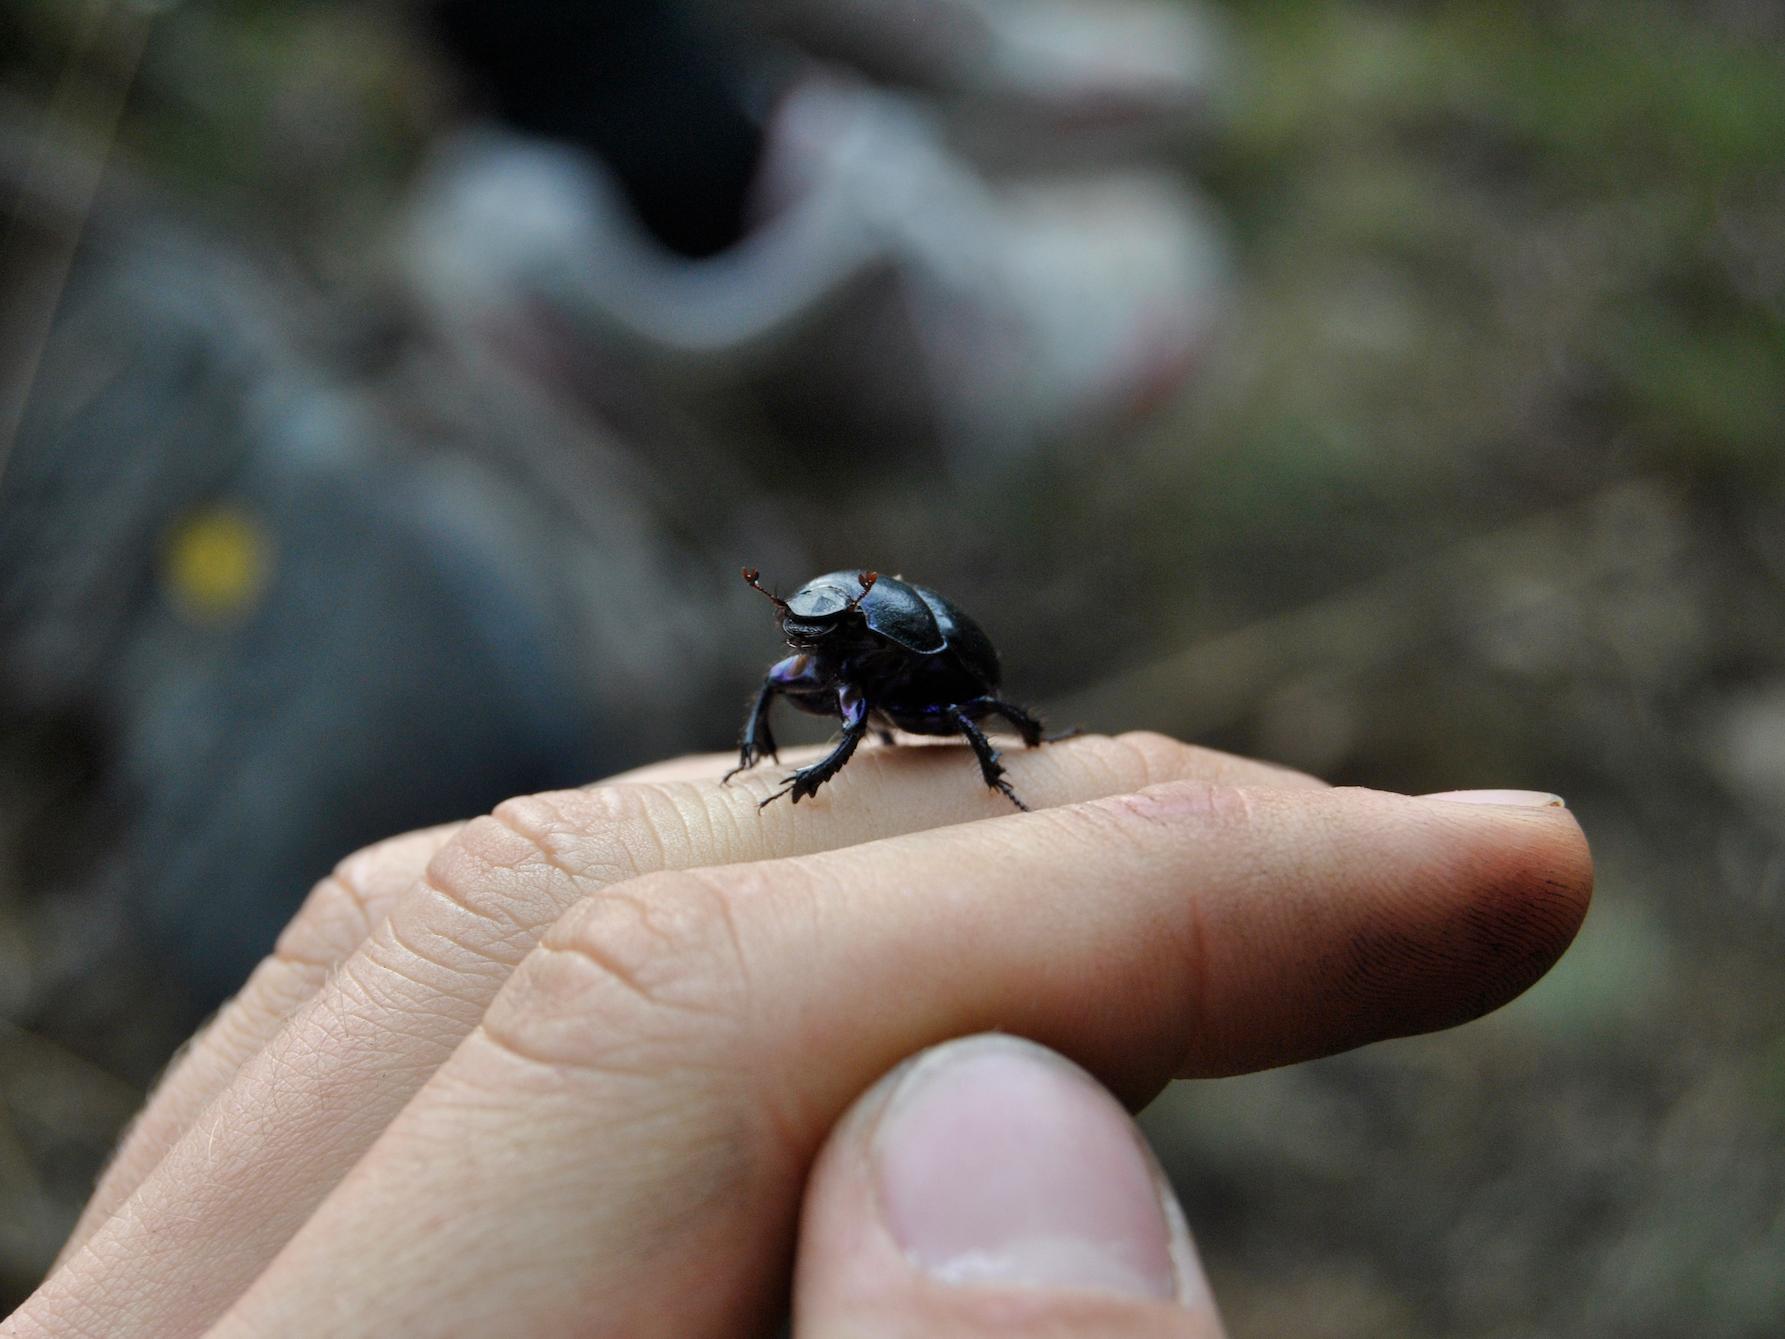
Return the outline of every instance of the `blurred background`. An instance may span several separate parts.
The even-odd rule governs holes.
[[[1398,791],[1514,785],[1564,793],[1595,843],[1601,891],[1576,948],[1526,997],[1469,1027],[1240,1080],[1176,1085],[1144,1118],[1183,1195],[1235,1334],[1773,1336],[1785,1309],[1785,12],[1769,3],[1182,4],[1180,0],[755,0],[751,3],[422,0],[0,0],[0,1135],[0,1308],[23,1299],[71,1225],[109,1147],[178,1042],[238,984],[315,878],[364,841],[680,751],[726,749],[777,638],[741,563],[782,589],[839,565],[901,571],[953,594],[999,642],[1011,697],[1096,730],[1146,727]]]

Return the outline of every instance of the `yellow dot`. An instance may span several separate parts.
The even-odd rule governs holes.
[[[254,517],[237,507],[219,506],[196,512],[179,523],[169,535],[163,559],[163,582],[176,609],[195,622],[208,623],[234,622],[253,610],[270,576],[273,555],[270,538]]]

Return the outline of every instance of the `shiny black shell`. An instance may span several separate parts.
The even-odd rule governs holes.
[[[951,654],[958,666],[988,693],[996,691],[1002,678],[998,654],[981,627],[949,599],[926,587],[881,574],[860,604],[860,612],[869,631],[919,656]],[[861,594],[860,571],[838,571],[812,579],[787,599],[789,615],[801,620],[819,620],[835,614]]]

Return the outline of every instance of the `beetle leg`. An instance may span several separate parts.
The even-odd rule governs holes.
[[[754,766],[764,757],[777,760],[777,748],[769,723],[768,710],[773,698],[782,689],[772,670],[759,689],[746,720],[741,736],[739,765],[726,773],[721,782],[726,784],[737,774]]]
[[[727,782],[738,773],[752,767],[764,757],[778,761],[777,747],[769,722],[768,712],[775,694],[793,691],[823,690],[832,681],[825,665],[817,658],[808,654],[798,654],[784,658],[771,667],[754,700],[742,732],[740,747],[740,764],[722,778]]]
[[[977,757],[986,784],[1000,792],[1020,810],[1027,812],[1029,807],[1021,801],[1012,788],[1003,778],[1005,770],[999,760],[1000,756],[966,710],[957,710],[955,719]]]
[[[844,724],[841,738],[830,753],[818,761],[793,773],[787,786],[760,802],[759,809],[784,795],[790,795],[793,803],[812,795],[846,764],[868,730],[869,706],[854,688],[844,687],[838,691],[838,708]]]
[[[1027,747],[1034,747],[1043,741],[1043,727],[1041,722],[1022,708],[991,696],[985,696],[964,704],[956,710],[971,713],[975,720],[990,715],[1000,715],[1013,726]],[[1063,735],[1052,738],[1061,738],[1069,736]]]

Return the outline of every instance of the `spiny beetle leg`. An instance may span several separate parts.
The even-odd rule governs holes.
[[[956,712],[968,714],[976,720],[992,715],[1002,716],[1017,732],[1027,747],[1034,747],[1043,741],[1043,727],[1041,722],[1022,708],[992,696],[986,696],[975,699],[956,708]]]
[[[759,809],[783,795],[790,795],[792,803],[797,804],[801,799],[814,795],[819,787],[836,775],[848,761],[868,730],[869,707],[853,688],[845,687],[838,692],[838,708],[844,722],[841,738],[829,754],[817,762],[795,772],[784,789],[773,794],[759,804]]]
[[[1028,807],[1015,793],[1011,786],[1003,779],[1005,770],[999,760],[1000,756],[971,717],[963,712],[956,714],[956,721],[972,748],[979,762],[984,780],[988,786],[997,790],[1012,802],[1018,810],[1028,812]]]
[[[738,766],[728,771],[722,779],[722,784],[727,783],[737,774],[754,766],[764,757],[778,760],[777,747],[768,721],[768,708],[775,694],[783,690],[772,673],[765,679],[754,699],[740,740],[740,761]]]

